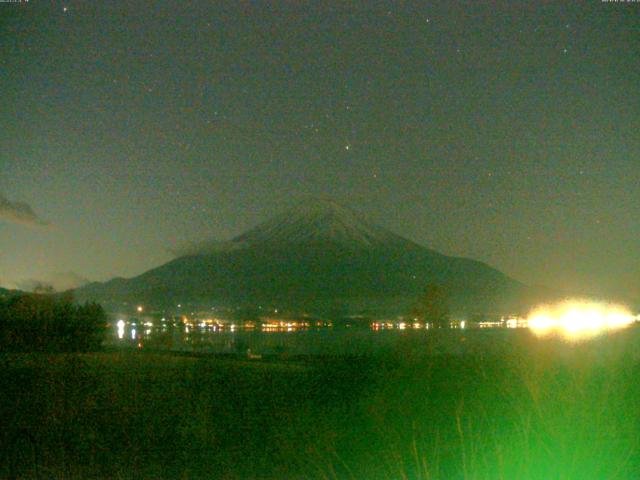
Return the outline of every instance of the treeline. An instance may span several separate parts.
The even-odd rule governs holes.
[[[106,333],[107,320],[106,313],[100,305],[93,303],[75,304],[70,296],[57,297],[50,295],[26,294],[2,299],[0,297],[0,350],[15,352],[83,352],[99,350]]]

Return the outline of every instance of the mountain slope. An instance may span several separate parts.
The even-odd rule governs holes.
[[[277,246],[323,242],[341,245],[348,248],[368,248],[385,245],[404,240],[384,229],[369,223],[353,211],[330,201],[318,201],[309,204],[305,204],[289,210],[237,237],[234,241],[256,246]]]
[[[298,206],[283,213],[228,242],[204,244],[190,253],[132,279],[116,279],[102,284],[94,283],[76,291],[78,298],[105,301],[142,302],[165,306],[187,303],[245,305],[263,304],[310,310],[327,310],[339,306],[348,310],[369,309],[383,311],[406,310],[429,283],[436,283],[446,286],[450,293],[454,311],[483,311],[500,308],[513,302],[520,293],[522,285],[483,263],[467,259],[449,257],[428,249],[368,222],[351,210],[328,201]]]

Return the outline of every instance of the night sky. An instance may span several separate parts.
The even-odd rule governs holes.
[[[170,251],[195,240],[231,238],[293,203],[316,196],[333,198],[400,234],[443,253],[480,259],[524,282],[640,299],[640,4],[591,1],[346,2],[82,1],[53,2],[34,0],[0,5],[0,285],[27,288],[36,281],[52,282],[61,289],[84,279],[99,280],[139,274],[172,258]]]

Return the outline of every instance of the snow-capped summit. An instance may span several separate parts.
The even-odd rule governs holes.
[[[401,238],[390,232],[370,223],[354,211],[331,200],[316,200],[302,203],[257,226],[251,230],[235,238],[234,241],[253,246],[268,245],[282,245],[313,243],[329,243],[356,248],[366,248],[397,241]]]
[[[77,298],[87,300],[142,302],[155,305],[168,306],[190,302],[210,302],[223,305],[281,305],[294,310],[320,314],[340,305],[351,305],[356,308],[397,313],[406,312],[428,284],[446,285],[450,292],[453,311],[484,308],[495,310],[500,302],[508,302],[520,293],[522,286],[502,273],[480,262],[443,255],[370,223],[359,214],[330,200],[313,200],[296,206],[229,241],[201,243],[169,262],[131,279],[92,284],[75,291]]]

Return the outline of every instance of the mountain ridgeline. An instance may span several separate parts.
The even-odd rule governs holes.
[[[446,256],[401,237],[381,227],[371,224],[353,211],[327,200],[295,207],[227,242],[209,242],[196,246],[178,258],[131,279],[115,279],[105,283],[92,283],[75,291],[78,298],[103,302],[126,302],[142,303],[166,308],[181,303],[208,305],[274,306],[318,314],[330,312],[405,314],[428,285],[439,284],[447,290],[452,312],[504,312],[519,308],[523,302],[525,286],[483,263],[469,259]]]

